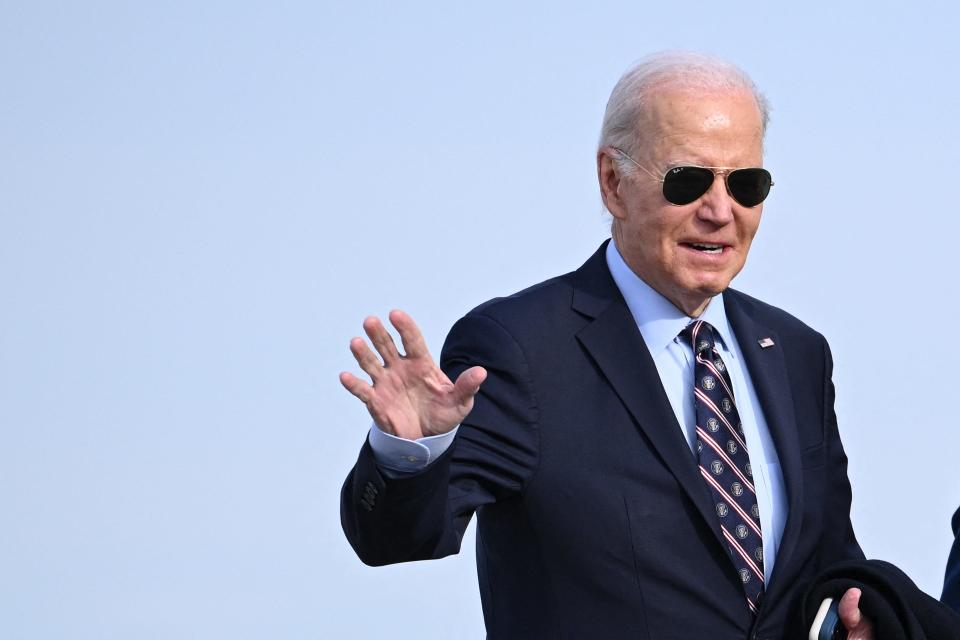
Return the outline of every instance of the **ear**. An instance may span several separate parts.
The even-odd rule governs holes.
[[[625,178],[620,173],[619,167],[612,155],[617,152],[608,147],[599,150],[597,154],[597,166],[598,178],[602,199],[608,211],[617,219],[626,219],[626,208],[621,195],[621,189],[624,185]]]

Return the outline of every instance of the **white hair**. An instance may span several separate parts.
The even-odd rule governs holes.
[[[655,92],[667,88],[695,91],[747,91],[753,95],[761,115],[761,138],[765,134],[770,110],[768,101],[745,72],[731,63],[704,54],[682,51],[667,51],[653,54],[642,59],[624,73],[613,89],[606,107],[599,142],[599,148],[615,147],[632,154],[640,147],[647,132],[638,130],[641,115]],[[633,172],[634,167],[626,158],[618,158],[621,170],[628,174]]]

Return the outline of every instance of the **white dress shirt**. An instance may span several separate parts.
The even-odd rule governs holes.
[[[765,580],[769,581],[787,517],[787,498],[778,456],[739,345],[726,317],[722,293],[713,299],[699,318],[713,326],[719,337],[718,347],[732,382],[735,402],[743,425],[744,435],[753,469],[763,537]],[[625,262],[611,240],[606,251],[607,264],[616,284],[622,294],[652,357],[677,420],[692,451],[695,445],[696,420],[694,398],[694,355],[692,347],[678,336],[691,319],[637,276]],[[390,471],[404,473],[419,471],[442,454],[453,441],[457,430],[412,441],[387,434],[373,425],[368,436],[377,464]]]

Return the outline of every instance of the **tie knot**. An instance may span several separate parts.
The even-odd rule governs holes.
[[[694,349],[695,353],[700,353],[704,351],[713,351],[715,345],[714,328],[709,323],[702,321],[693,321],[684,328],[680,335]]]

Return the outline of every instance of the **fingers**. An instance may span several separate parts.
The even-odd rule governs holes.
[[[363,402],[367,404],[372,392],[372,387],[367,383],[348,372],[342,372],[339,376],[341,384],[353,395]]]
[[[350,349],[362,370],[370,376],[374,383],[381,377],[385,369],[400,360],[401,356],[392,338],[380,320],[374,316],[368,316],[363,323],[364,329],[377,353],[373,352],[362,338],[353,338],[350,343]],[[390,315],[391,321],[400,333],[407,357],[429,356],[423,336],[410,316],[403,312],[395,310]]]
[[[400,335],[406,357],[411,358],[416,358],[430,356],[427,347],[421,332],[411,317],[403,311],[397,310],[392,310],[389,315],[389,319]]]
[[[365,331],[379,354],[383,360],[385,366],[389,366],[394,361],[400,357],[399,353],[393,340],[378,317],[370,316],[364,320],[363,325]]]
[[[361,369],[369,375],[375,382],[381,375],[383,371],[383,365],[377,357],[362,338],[356,337],[350,341],[350,349]]]
[[[454,386],[454,393],[456,394],[458,404],[463,404],[473,399],[480,387],[487,377],[487,371],[482,367],[478,366],[474,366],[462,373],[457,379]]]

